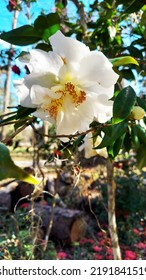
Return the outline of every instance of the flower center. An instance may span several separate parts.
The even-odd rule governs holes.
[[[59,109],[64,110],[64,100],[65,98],[69,98],[72,103],[75,104],[75,108],[85,101],[86,99],[86,93],[81,89],[77,86],[75,85],[71,82],[66,82],[64,85],[60,84],[51,88],[51,90],[57,94],[58,92],[59,96],[61,93],[61,97],[57,99],[52,99],[48,109],[47,107],[47,109],[49,112],[50,116],[56,119]]]

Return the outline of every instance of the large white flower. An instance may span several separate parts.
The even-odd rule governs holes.
[[[63,134],[67,135],[85,131],[89,128],[89,124],[95,119],[100,122],[105,123],[112,115],[112,101],[108,100],[113,96],[114,90],[114,86],[119,76],[112,70],[112,65],[103,53],[98,51],[90,51],[88,47],[75,39],[66,37],[59,31],[50,37],[50,41],[53,51],[47,52],[37,49],[31,50],[29,54],[24,56],[21,60],[29,67],[30,74],[23,79],[15,81],[15,85],[19,99],[20,105],[25,107],[36,108],[34,115],[44,120],[48,120],[56,125],[56,130],[57,134]]]

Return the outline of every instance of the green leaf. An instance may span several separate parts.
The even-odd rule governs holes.
[[[52,35],[58,30],[60,29],[60,18],[58,14],[56,13],[51,13],[47,15],[42,15],[37,18],[34,23],[34,26],[37,31],[41,34],[43,40],[48,41],[48,38]]]
[[[34,23],[34,27],[37,28],[35,29],[41,32],[45,29],[48,28],[52,27],[53,25],[60,24],[60,18],[58,14],[56,13],[51,13],[47,15],[42,15],[37,18]]]
[[[38,45],[34,48],[39,49],[46,51],[47,52],[51,50],[51,46],[48,44],[44,43],[41,43],[37,44]]]
[[[31,44],[33,44],[41,40],[41,36],[40,34],[33,26],[29,25],[25,25],[23,26],[10,31],[2,33],[0,36],[0,40],[1,39],[12,44],[21,46],[25,46]]]
[[[117,139],[123,135],[126,131],[128,126],[128,123],[124,121],[125,122],[122,122],[118,124],[113,125],[105,127],[103,130],[103,131],[105,134],[103,139],[101,143],[96,147],[95,148],[95,149],[99,149],[113,145],[116,140]]]
[[[21,120],[16,121],[15,125],[14,123],[14,129],[16,130],[23,125],[25,125],[27,120],[28,120],[28,117],[25,117],[27,118],[24,118]]]
[[[129,129],[129,128],[128,126],[127,132],[124,139],[123,146],[124,144],[124,148],[129,154],[129,152],[132,147],[131,135]]]
[[[113,145],[109,146],[107,150],[109,155],[111,159],[113,159],[117,156],[119,152],[122,147],[123,143],[126,133],[125,132],[122,136],[121,134],[121,137],[117,138],[115,142],[114,141]]]
[[[146,28],[146,10],[145,10],[142,15],[140,24],[141,26],[145,26]],[[145,4],[145,6],[146,6],[146,5]]]
[[[130,64],[134,64],[138,66],[139,65],[138,61],[134,58],[130,56],[126,56],[122,57],[118,57],[110,59],[111,64],[112,63],[114,67],[126,65]]]
[[[83,138],[84,140],[85,135],[82,135],[78,137],[76,141],[74,141],[73,145],[75,148],[79,146],[83,143]]]
[[[138,105],[146,111],[146,101],[143,99],[139,97],[137,97],[137,101]]]
[[[139,140],[142,142],[140,143],[146,144],[146,129],[145,129],[140,125],[139,124],[136,126],[137,130],[137,134],[139,138]]]
[[[9,149],[2,143],[0,143],[0,180],[2,180],[8,178],[13,178],[32,184],[38,184],[39,182],[37,179],[28,173],[27,172],[16,165],[15,164],[12,159],[10,155]]]
[[[60,26],[57,24],[55,25],[54,25],[44,30],[42,37],[42,39],[46,41],[47,42],[48,42],[48,38],[59,30]]]
[[[28,108],[20,106],[18,108],[16,119],[20,119],[24,118],[29,115],[35,111],[36,111],[36,108]]]
[[[128,14],[132,13],[135,13],[139,11],[144,5],[144,1],[140,1],[134,0],[133,1],[129,1],[131,2],[125,10],[125,11],[122,12],[125,13],[130,13]],[[123,1],[122,2],[123,4]]]
[[[143,59],[142,51],[141,51],[137,48],[135,46],[131,45],[132,46],[127,47],[127,50],[131,53],[129,54],[137,58]]]
[[[140,147],[137,151],[136,157],[137,161],[137,165],[139,169],[141,169],[146,166],[146,145],[145,144],[141,144],[143,145],[140,145]]]
[[[17,118],[15,117],[18,115],[14,114],[13,116],[0,120],[0,125],[9,123],[11,121]]]
[[[135,77],[131,69],[123,69],[119,72],[123,75],[121,76],[126,79],[132,81],[130,80],[135,80]]]
[[[125,88],[116,96],[113,106],[113,117],[112,122],[115,124],[122,121],[128,117],[136,102],[136,94],[132,87],[130,86],[129,86]]]
[[[140,147],[140,143],[137,131],[137,126],[135,125],[134,124],[131,128],[131,137],[134,147],[136,150]]]

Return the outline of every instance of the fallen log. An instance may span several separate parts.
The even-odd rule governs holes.
[[[38,203],[35,203],[33,211],[34,212],[36,217],[39,217],[40,223],[40,229],[43,230],[43,234],[42,239],[46,239],[45,238],[49,228],[50,230],[49,238],[54,241],[59,240],[57,241],[62,241],[66,243],[79,241],[80,239],[84,237],[86,232],[87,226],[87,224],[84,217],[82,212],[78,210],[74,210],[65,208],[58,207],[52,208],[52,206],[46,205],[42,205]]]

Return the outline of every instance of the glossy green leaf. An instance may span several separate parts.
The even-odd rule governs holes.
[[[129,1],[132,2],[127,6],[129,7],[125,7],[127,8],[122,12],[125,13],[130,13],[128,14],[133,13],[135,12],[135,13],[139,11],[143,6],[144,5],[144,1],[140,0],[141,1],[134,0],[133,1]],[[123,1],[122,2],[123,4]]]
[[[23,26],[10,31],[2,33],[0,36],[0,40],[1,39],[12,44],[21,46],[25,46],[31,44],[33,44],[37,42],[42,38],[40,34],[33,26],[29,25],[25,25]]]
[[[58,24],[59,26],[60,22],[60,18],[58,14],[56,13],[51,13],[47,15],[42,15],[37,18],[34,23],[34,27],[37,28],[35,29],[41,32],[47,28],[53,27],[51,26]]]
[[[126,49],[129,51],[130,55],[140,59],[143,59],[143,57],[142,53],[139,49],[132,45],[131,45]]]
[[[60,27],[61,26],[57,24],[55,25],[54,25],[44,30],[43,35],[42,33],[42,38],[44,41],[48,42],[49,37],[58,31]]]
[[[136,102],[136,94],[132,87],[130,86],[129,86],[125,88],[116,96],[113,106],[113,118],[112,120],[115,124],[122,121],[128,117]]]
[[[126,79],[131,81],[136,79],[135,78],[135,77],[131,69],[123,69],[119,72],[123,75],[121,76]]]
[[[32,184],[38,184],[39,182],[37,179],[28,173],[27,172],[16,165],[15,164],[12,159],[10,155],[9,148],[8,150],[7,146],[2,143],[0,143],[0,180],[1,180],[9,178],[13,178]]]
[[[101,144],[94,148],[96,149],[100,149],[104,147],[107,147],[113,145],[116,140],[117,139],[122,136],[126,132],[128,125],[128,123],[124,121],[124,122],[117,124],[109,126],[104,128],[103,130],[105,134],[103,139],[101,143]]]
[[[51,13],[47,15],[42,15],[37,18],[34,23],[34,26],[36,30],[38,30],[39,33],[41,33],[42,39],[48,42],[48,38],[52,35],[58,30],[60,29],[60,19],[58,14],[56,13]]]
[[[141,142],[142,143],[146,145],[146,129],[145,129],[140,125],[139,124],[136,126],[137,132],[137,136],[138,134],[139,139]]]
[[[146,166],[146,145],[145,144],[141,144],[143,145],[140,145],[140,147],[137,151],[136,157],[137,161],[137,166],[140,170],[141,169]]]
[[[113,159],[117,156],[119,152],[122,147],[123,143],[126,133],[125,132],[122,136],[121,134],[121,137],[117,138],[115,142],[112,144],[114,145],[108,146],[107,150],[110,158]]]
[[[113,65],[115,67],[122,66],[130,64],[134,64],[138,66],[139,65],[138,61],[134,58],[130,56],[126,56],[122,57],[118,57],[110,59],[110,61]]]
[[[124,140],[123,144],[124,148],[125,151],[128,152],[129,152],[132,147],[131,132],[130,134],[129,128],[130,127],[128,127]]]
[[[140,147],[140,143],[137,131],[137,126],[135,125],[134,124],[131,128],[131,136],[132,142],[134,146],[134,147],[136,150]]]

